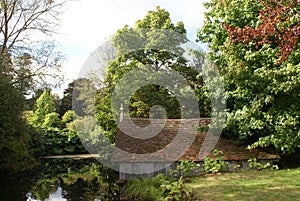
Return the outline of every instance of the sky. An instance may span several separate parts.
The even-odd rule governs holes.
[[[78,77],[78,74],[84,63],[92,52],[119,29],[123,27],[126,24],[133,26],[136,21],[143,18],[149,10],[154,10],[156,6],[160,6],[168,11],[173,22],[183,21],[183,22],[188,33],[188,38],[194,41],[196,38],[196,31],[203,25],[204,19],[204,14],[205,9],[203,5],[203,0],[75,0],[67,4],[61,17],[60,26],[57,31],[61,34],[55,36],[55,39],[58,41],[60,50],[66,55],[67,61],[64,63],[63,70],[66,76],[66,83],[61,88],[65,88],[69,82]]]

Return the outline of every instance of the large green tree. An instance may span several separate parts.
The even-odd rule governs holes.
[[[53,98],[49,90],[47,90],[43,92],[39,98],[38,98],[34,107],[33,113],[30,119],[30,123],[34,126],[38,127],[42,126],[44,122],[46,117],[48,114],[56,112],[56,109]]]
[[[35,162],[32,156],[32,152],[29,150],[30,138],[30,132],[23,117],[23,109],[24,97],[20,91],[12,84],[12,78],[9,73],[3,70],[3,71],[0,71],[0,109],[1,113],[0,118],[0,172],[1,170],[0,176],[4,176],[8,172],[12,173],[30,168],[35,164]],[[9,56],[0,55],[0,62],[3,69],[11,65]]]
[[[50,91],[46,89],[36,101],[33,112],[28,118],[29,122],[35,129],[37,134],[33,142],[34,142],[33,146],[38,155],[46,155],[69,154],[86,152],[81,143],[74,126],[73,117],[77,116],[73,110],[69,110],[60,118],[56,108],[54,98]]]
[[[184,56],[185,51],[182,45],[188,42],[186,35],[186,31],[182,22],[175,24],[171,21],[169,12],[159,7],[153,11],[149,11],[143,19],[137,21],[133,27],[126,25],[122,28],[118,30],[116,34],[112,37],[112,44],[116,49],[116,59],[110,62],[107,68],[104,87],[98,91],[97,104],[97,116],[99,123],[107,134],[111,141],[114,141],[116,130],[116,123],[113,118],[113,114],[119,116],[113,110],[111,106],[112,95],[117,85],[123,77],[131,71],[138,68],[143,68],[147,66],[153,74],[157,72],[163,72],[167,74],[172,70],[181,74],[185,79],[189,81],[190,86],[194,89],[202,85],[202,80],[197,77],[198,73],[197,68],[188,64]],[[150,84],[142,86],[132,94],[128,103],[129,107],[129,111],[124,111],[132,117],[149,118],[149,112],[153,106],[160,105],[165,109],[167,118],[181,118],[181,113],[180,106],[175,94],[163,86],[156,84]],[[174,87],[179,82],[170,78],[169,82],[173,82]],[[156,117],[162,117],[162,113],[156,113],[152,111]],[[133,78],[134,76],[129,79],[144,79],[141,77]],[[120,103],[115,107],[120,107]]]
[[[209,58],[216,66],[224,79],[227,92],[227,100],[229,112],[225,132],[229,135],[236,138],[242,143],[250,145],[250,148],[261,147],[266,147],[273,148],[280,152],[292,152],[299,148],[300,130],[300,104],[299,100],[300,96],[299,92],[300,90],[299,37],[293,38],[294,48],[287,51],[282,50],[283,45],[278,38],[284,36],[285,32],[280,35],[274,33],[282,31],[288,31],[289,28],[299,24],[299,4],[295,1],[261,1],[257,0],[253,1],[239,0],[228,1],[218,0],[212,0],[204,4],[208,10],[205,15],[206,19],[204,25],[198,33],[199,40],[208,43],[210,49]],[[279,6],[287,6],[290,2],[293,6],[285,13],[271,11]],[[283,53],[281,60],[279,55]],[[287,21],[285,16],[289,16]],[[276,27],[274,32],[272,27]],[[256,37],[250,37],[254,34]]]
[[[37,85],[41,87],[55,83],[59,83],[54,79],[61,76],[60,69],[63,58],[61,54],[55,50],[55,42],[43,41],[31,36],[37,36],[41,38],[45,35],[54,33],[58,23],[58,18],[62,7],[66,1],[62,0],[0,0],[0,77],[1,97],[0,102],[1,108],[0,139],[1,168],[15,171],[24,169],[33,165],[30,155],[31,136],[29,134],[28,125],[23,121],[24,112],[24,96],[35,90]],[[47,82],[52,78],[51,83]]]
[[[68,87],[64,90],[63,94],[63,98],[61,99],[61,103],[59,111],[60,115],[62,116],[69,110],[73,110],[76,114],[80,116],[84,116],[88,111],[88,106],[89,104],[85,102],[89,99],[88,96],[91,95],[86,93],[93,90],[89,88],[92,84],[92,81],[88,80],[90,79],[83,78],[79,78],[75,80],[68,84]],[[94,90],[93,93],[95,92]]]

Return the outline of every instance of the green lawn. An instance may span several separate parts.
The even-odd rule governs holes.
[[[204,177],[192,178],[190,182],[186,185],[192,189],[197,200],[214,200],[218,201],[235,200],[251,200],[262,201],[266,200],[287,201],[300,201],[300,168],[296,169],[290,169],[275,171],[247,171],[243,172],[227,173],[219,175],[208,175]]]

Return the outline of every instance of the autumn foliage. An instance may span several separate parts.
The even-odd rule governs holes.
[[[290,53],[295,49],[300,37],[300,28],[299,24],[300,19],[299,10],[300,4],[300,0],[258,0],[262,6],[262,8],[259,14],[259,18],[261,22],[257,27],[246,26],[242,28],[228,25],[224,22],[223,25],[227,32],[230,36],[230,38],[234,43],[238,42],[242,42],[246,44],[250,42],[254,42],[257,48],[264,44],[274,44],[280,48],[280,50],[277,55],[279,58],[278,63],[285,61]]]

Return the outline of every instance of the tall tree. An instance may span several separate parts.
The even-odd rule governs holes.
[[[42,42],[36,43],[30,46],[26,46],[26,50],[22,49],[23,51],[18,54],[13,54],[12,61],[12,66],[10,70],[11,74],[13,77],[13,83],[16,87],[20,89],[24,95],[28,95],[33,94],[36,88],[49,88],[56,87],[60,85],[64,79],[62,71],[61,72],[62,65],[65,59],[61,52],[56,50],[56,44],[51,41],[44,41]]]
[[[235,136],[240,142],[250,145],[249,148],[262,147],[273,148],[279,152],[292,152],[299,148],[300,140],[300,112],[299,93],[300,89],[299,38],[294,37],[298,32],[289,32],[299,25],[299,4],[295,1],[276,0],[264,1],[248,1],[244,0],[234,1],[213,0],[205,4],[207,10],[205,23],[198,34],[199,40],[208,43],[211,50],[209,54],[210,60],[214,62],[224,79],[226,86],[229,112],[227,122],[226,133],[231,136]],[[290,39],[285,40],[285,35],[291,34]],[[273,9],[280,11],[276,13]]]
[[[29,87],[37,83],[41,83],[45,84],[45,77],[50,78],[61,77],[60,69],[62,62],[64,59],[61,53],[55,50],[55,46],[54,42],[50,41],[37,42],[38,39],[30,37],[34,34],[39,36],[39,35],[55,33],[56,28],[58,24],[58,18],[62,7],[66,1],[62,0],[1,0],[0,3],[0,54],[10,53],[12,62],[13,64],[10,69],[11,73],[14,77],[13,83],[25,92],[30,89]],[[1,65],[1,71],[3,70]]]
[[[198,72],[195,66],[190,66],[184,56],[184,49],[180,46],[188,42],[186,31],[182,22],[175,24],[171,21],[169,12],[159,7],[153,11],[149,11],[143,19],[137,21],[134,27],[125,26],[117,31],[117,32],[112,38],[112,44],[116,49],[116,59],[109,63],[105,80],[104,88],[100,89],[98,94],[97,111],[97,116],[99,123],[106,132],[111,141],[114,141],[116,129],[116,123],[114,122],[111,101],[112,95],[115,88],[122,78],[128,73],[138,67],[143,68],[147,66],[153,74],[160,71],[167,74],[173,70],[179,73],[188,80],[193,89],[202,85],[202,80],[197,78]],[[128,103],[130,111],[125,111],[132,117],[139,117],[148,118],[150,109],[154,106],[159,105],[165,107],[167,118],[180,118],[181,116],[179,103],[176,99],[176,95],[164,87],[154,84],[150,84],[140,88],[132,94]],[[178,83],[177,80],[170,80],[175,87]],[[140,77],[135,79],[142,79]]]
[[[36,84],[45,85],[45,81],[50,77],[58,77],[62,59],[61,53],[55,51],[55,46],[53,42],[37,42],[38,39],[31,37],[40,35],[54,33],[61,8],[65,1],[50,0],[0,0],[0,78],[1,96],[0,103],[1,107],[0,140],[1,167],[10,170],[20,170],[29,167],[33,164],[30,155],[29,147],[31,136],[23,119],[24,101],[24,95],[31,91]]]
[[[49,90],[45,90],[37,100],[34,108],[32,116],[30,119],[30,121],[33,126],[40,127],[42,126],[44,122],[46,117],[48,114],[56,112],[56,107],[52,96]]]
[[[67,88],[65,90],[64,88],[63,97],[61,100],[60,111],[59,109],[60,116],[63,116],[67,111],[72,110],[72,100],[74,85],[74,81],[70,83],[69,83]]]
[[[12,173],[30,168],[35,164],[35,162],[32,156],[32,152],[29,150],[30,136],[30,132],[23,117],[23,106],[24,98],[21,92],[12,85],[11,81],[11,77],[4,73],[0,71],[0,109],[1,113],[0,118],[0,172],[1,170],[0,176],[4,176],[7,172]],[[5,58],[0,53],[0,59],[2,64],[9,66],[9,58]]]
[[[94,98],[92,97],[87,97],[91,94],[86,94],[90,91],[93,91],[93,93],[96,91],[88,88],[92,85],[92,81],[88,79],[84,78],[79,78],[68,84],[68,86],[64,91],[62,101],[61,99],[60,115],[63,116],[67,111],[72,110],[78,115],[80,116],[84,116],[88,111],[88,103],[85,102],[90,98]]]
[[[33,40],[30,35],[35,32],[43,33],[47,34],[55,32],[55,28],[58,24],[58,18],[62,7],[66,1],[50,0],[1,0],[0,5],[1,10],[0,15],[1,15],[0,22],[0,31],[1,35],[0,39],[1,43],[0,53],[3,53],[7,50],[16,49],[21,46],[25,46]]]
[[[249,24],[245,27],[236,27],[228,25],[224,22],[224,26],[226,30],[230,35],[231,40],[234,42],[243,42],[246,44],[253,41],[256,45],[257,49],[264,44],[272,44],[281,48],[277,55],[279,57],[278,62],[282,62],[286,60],[290,53],[297,48],[297,43],[299,43],[300,34],[299,17],[299,10],[300,2],[296,0],[271,0],[265,1],[261,0],[257,1],[263,6],[259,14],[260,23],[256,26],[252,28]]]

